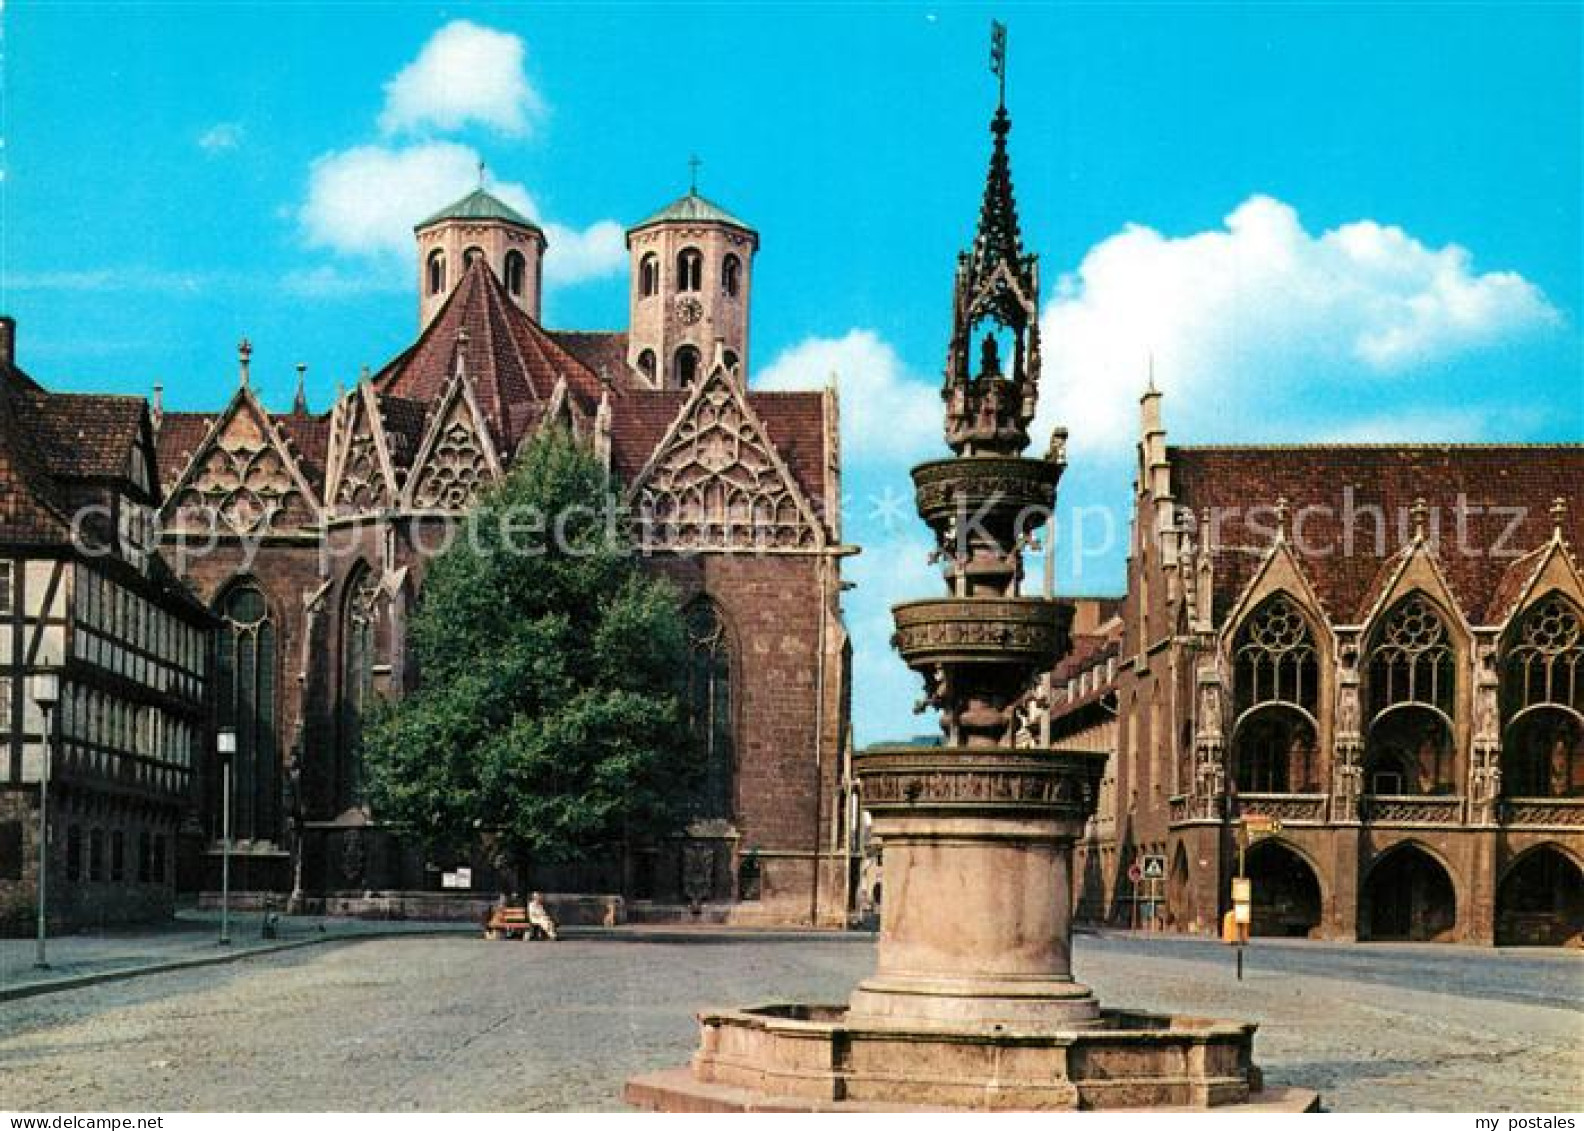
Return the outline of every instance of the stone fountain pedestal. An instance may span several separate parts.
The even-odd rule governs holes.
[[[1034,679],[1070,651],[1071,606],[1050,597],[1022,596],[1023,558],[1033,534],[1050,520],[1066,458],[1060,429],[1044,457],[1026,457],[1040,370],[1037,263],[1021,249],[1006,142],[1011,123],[1003,102],[992,121],[994,148],[975,241],[959,258],[944,388],[945,438],[953,457],[921,464],[912,471],[919,514],[934,533],[947,595],[895,606],[893,645],[925,684],[924,704],[939,710],[941,746],[873,746],[853,758],[860,796],[882,846],[886,879],[877,967],[843,1005],[780,1003],[702,1013],[700,1042],[690,1067],[634,1078],[624,1094],[636,1106],[671,1111],[900,1110],[914,1108],[1045,1110],[1124,1108],[1307,1111],[1318,1107],[1318,1094],[1301,1088],[1266,1089],[1252,1056],[1253,1024],[1103,1008],[1071,970],[1072,846],[1095,808],[1107,753],[1026,747],[1018,716]]]
[[[1301,1088],[1265,1088],[1252,1056],[1254,1024],[1104,1008],[1070,972],[1071,846],[1104,763],[1103,756],[1037,749],[993,750],[896,746],[870,748],[860,756],[866,801],[884,844],[887,892],[876,972],[857,987],[847,1005],[780,1002],[699,1013],[700,1042],[690,1066],[633,1078],[623,1093],[630,1104],[663,1112],[1152,1109],[1293,1112],[1318,1110],[1318,1093]]]

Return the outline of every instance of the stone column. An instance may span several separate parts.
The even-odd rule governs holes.
[[[865,799],[884,847],[886,890],[877,972],[858,987],[851,1000],[852,1019],[994,1025],[1086,1026],[1098,1020],[1098,1005],[1090,989],[1072,979],[1071,964],[1072,853],[1097,791],[1100,765],[1095,759],[1052,752],[885,747],[865,752]]]

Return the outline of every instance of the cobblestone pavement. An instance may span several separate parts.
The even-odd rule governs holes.
[[[469,937],[422,937],[342,943],[0,1003],[0,1108],[56,1111],[618,1109],[620,1084],[630,1074],[685,1062],[695,1042],[694,1009],[783,998],[838,1002],[873,963],[872,940],[865,936],[751,938],[681,933],[572,940],[557,944],[488,943]],[[1235,982],[1231,955],[1216,945],[1189,941],[1084,935],[1075,940],[1078,971],[1109,1004],[1260,1021],[1256,1052],[1271,1081],[1317,1087],[1336,1110],[1577,1110],[1584,1106],[1584,961],[1577,954],[1255,944],[1244,983]]]

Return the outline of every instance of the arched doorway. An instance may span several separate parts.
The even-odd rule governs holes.
[[[1251,847],[1246,855],[1246,873],[1251,882],[1252,898],[1250,934],[1263,937],[1308,937],[1320,924],[1322,907],[1320,884],[1312,867],[1301,855],[1278,841],[1265,840]]]
[[[1576,862],[1553,845],[1542,845],[1523,854],[1509,867],[1498,888],[1495,933],[1496,945],[1533,945],[1560,946],[1584,936],[1584,873]]]
[[[1393,849],[1378,860],[1369,873],[1361,893],[1358,932],[1360,940],[1391,941],[1449,941],[1456,922],[1456,898],[1454,886],[1445,868],[1431,855],[1415,845],[1406,845]]]

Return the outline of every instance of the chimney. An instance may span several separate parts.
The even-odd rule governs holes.
[[[0,366],[13,367],[16,361],[15,345],[16,337],[16,323],[13,317],[6,315],[0,315]]]

